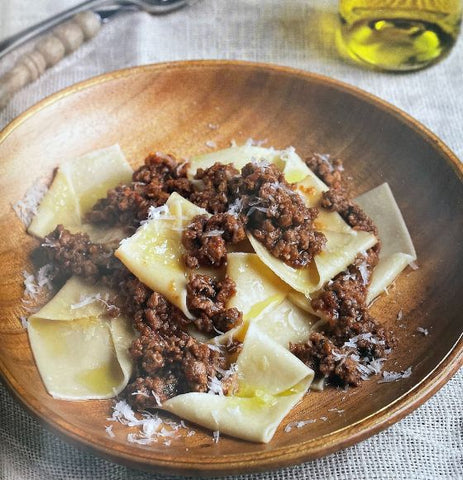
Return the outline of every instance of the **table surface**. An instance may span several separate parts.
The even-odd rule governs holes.
[[[439,136],[459,157],[463,159],[463,138],[461,127],[463,123],[463,39],[459,41],[448,58],[433,67],[416,73],[396,75],[368,71],[343,61],[337,53],[333,39],[338,20],[336,14],[337,1],[331,0],[233,0],[198,0],[182,10],[158,18],[141,12],[118,16],[105,25],[97,37],[48,71],[41,78],[18,93],[0,114],[0,128],[42,98],[62,88],[95,75],[120,68],[162,61],[190,59],[237,59],[281,64],[327,75],[354,85],[381,97],[412,115]],[[262,480],[282,480],[311,478],[426,479],[463,479],[463,372],[459,371],[433,398],[400,422],[366,441],[325,458],[275,472],[228,478]],[[28,416],[13,399],[4,386],[0,385],[0,478],[17,480],[88,479],[134,480],[164,478],[175,478],[144,473],[105,461],[70,445],[46,430],[34,419]],[[11,0],[0,0],[0,39],[74,4],[75,0],[35,0],[33,4]],[[14,64],[18,51],[0,62],[0,75]]]

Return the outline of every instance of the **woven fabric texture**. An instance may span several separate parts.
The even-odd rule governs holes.
[[[463,138],[460,131],[463,121],[463,39],[459,41],[448,58],[433,67],[413,74],[395,75],[364,70],[340,60],[333,39],[337,23],[337,2],[333,0],[197,0],[182,10],[163,16],[151,16],[142,12],[119,15],[104,26],[98,36],[44,74],[41,78],[18,93],[0,114],[0,128],[42,98],[67,86],[95,75],[120,68],[163,61],[190,59],[237,59],[272,63],[290,66],[330,76],[369,91],[409,113],[439,136],[459,157],[463,159]],[[443,389],[416,411],[389,429],[355,446],[322,459],[275,472],[226,478],[262,480],[319,479],[463,479],[463,372],[459,372]],[[23,480],[74,479],[122,480],[169,479],[177,477],[150,475],[105,461],[70,445],[49,432],[21,409],[4,387],[0,384],[0,479]],[[0,0],[0,39],[76,3],[72,0],[35,0],[33,4],[11,0]],[[31,48],[26,46],[0,61],[0,75],[12,66],[20,53]]]

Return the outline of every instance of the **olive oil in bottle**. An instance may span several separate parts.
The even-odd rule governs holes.
[[[456,41],[460,28],[463,0],[340,0],[339,10],[341,19],[340,38],[343,52],[355,61],[381,69],[396,71],[405,71],[423,68],[439,60],[448,53]]]

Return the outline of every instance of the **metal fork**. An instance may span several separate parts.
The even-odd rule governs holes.
[[[160,14],[169,12],[185,5],[191,1],[187,0],[88,0],[10,37],[0,43],[0,59],[17,47],[45,32],[52,30],[49,34],[42,37],[33,50],[25,54],[17,60],[15,66],[0,77],[0,109],[6,106],[11,97],[24,86],[36,80],[44,71],[57,63],[66,55],[77,49],[83,42],[92,38],[99,31],[102,21],[120,11],[135,10],[143,10],[151,14]]]
[[[36,24],[0,42],[0,59],[22,44],[48,31],[68,19],[83,11],[90,10],[98,12],[102,18],[106,18],[115,13],[121,10],[127,10],[134,9],[143,10],[151,14],[163,14],[179,8],[187,4],[189,0],[87,0],[46,20]]]

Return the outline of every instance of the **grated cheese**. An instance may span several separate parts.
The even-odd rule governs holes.
[[[284,430],[287,434],[289,432],[294,428],[301,428],[309,424],[315,423],[317,419],[307,419],[309,420],[304,420],[294,421],[289,423],[285,426]]]
[[[409,378],[411,375],[412,371],[412,367],[408,367],[405,371],[399,372],[392,372],[384,371],[382,374],[382,379],[377,382],[379,383],[388,383],[397,381],[403,379]]]
[[[415,271],[419,269],[420,268],[417,262],[416,261],[412,261],[409,265],[411,269]]]
[[[214,443],[218,443],[220,438],[220,431],[218,430],[212,432],[213,436],[213,441]]]
[[[23,199],[12,204],[12,207],[18,217],[27,228],[31,224],[32,219],[37,213],[38,206],[48,190],[48,187],[45,183],[44,179],[38,179],[25,193]]]
[[[147,219],[140,222],[140,225],[143,225],[152,220],[158,219],[162,216],[166,219],[165,215],[170,212],[169,211],[169,207],[166,205],[162,205],[157,207],[151,206],[149,207],[148,211],[148,215]]]
[[[224,396],[224,394],[222,386],[222,382],[215,376],[213,377],[208,377],[209,379],[207,386],[208,388],[208,394],[215,395]]]
[[[29,326],[29,323],[26,317],[22,316],[20,316],[20,319],[22,327],[27,330]]]
[[[269,141],[268,140],[268,139],[259,140],[255,140],[251,137],[247,139],[245,143],[245,146],[255,146],[260,147]]]
[[[345,411],[344,409],[332,408],[327,410],[330,412],[335,412],[339,414],[341,414]]]
[[[70,307],[72,310],[81,308],[101,299],[101,297],[100,293],[96,293],[98,294],[90,295],[81,295],[78,303],[73,304],[72,303]]]
[[[224,235],[224,230],[222,230],[214,229],[216,230],[212,230],[207,232],[202,236],[206,237],[221,236],[223,233]]]
[[[188,430],[185,436],[189,437],[195,434],[195,430],[189,430],[185,423],[182,421],[178,423],[172,420],[162,419],[157,413],[153,414],[145,411],[141,414],[141,418],[137,418],[134,411],[125,400],[120,400],[115,403],[113,407],[113,415],[106,420],[112,421],[116,421],[129,427],[139,427],[138,432],[131,432],[127,434],[127,442],[144,445],[148,445],[154,442],[160,442],[167,446],[171,444],[172,439],[180,438],[180,430]],[[108,433],[108,426],[106,430]]]
[[[25,297],[33,300],[37,298],[37,296],[43,292],[44,288],[50,290],[53,288],[49,274],[54,267],[50,264],[46,264],[39,269],[37,273],[37,277],[27,271],[23,271],[24,295]],[[30,303],[26,300],[24,300],[25,303]]]
[[[429,334],[429,333],[428,329],[421,327],[419,327],[415,330],[418,332],[424,335],[424,336],[428,336]]]
[[[112,431],[113,427],[113,425],[108,425],[110,426],[105,426],[105,430],[107,434],[110,438],[114,438],[115,436],[114,432]]]
[[[217,148],[217,145],[215,141],[209,140],[210,141],[206,141],[205,144],[208,148],[213,148],[211,149]]]

